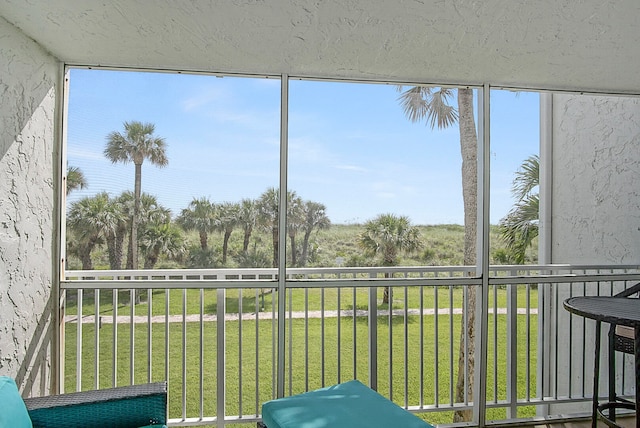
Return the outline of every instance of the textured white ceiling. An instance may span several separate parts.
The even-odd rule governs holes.
[[[73,64],[259,74],[288,74],[292,76],[367,79],[426,83],[489,84],[504,86],[620,93],[640,93],[640,0],[356,0],[191,0],[0,0],[0,16],[17,27],[62,61]]]

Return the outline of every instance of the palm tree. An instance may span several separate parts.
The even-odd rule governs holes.
[[[258,210],[258,222],[264,230],[270,231],[272,236],[273,256],[272,260],[274,268],[278,266],[278,257],[279,243],[278,239],[279,227],[278,209],[279,205],[279,189],[272,187],[263,192],[257,202]],[[295,238],[300,222],[299,208],[301,204],[301,200],[294,191],[287,191],[287,233],[292,244],[292,254],[295,254]],[[292,255],[292,264],[296,262],[295,255]]]
[[[247,253],[252,233],[258,221],[258,209],[256,201],[246,198],[241,200],[239,207],[238,218],[238,225],[242,228],[244,233],[243,244],[243,253]]]
[[[302,229],[304,222],[304,208],[302,199],[297,196],[295,192],[292,191],[287,194],[287,233],[290,239],[291,253],[291,267],[296,267],[297,263],[296,238],[298,231]]]
[[[326,214],[326,208],[323,204],[311,201],[306,201],[304,204],[304,223],[302,226],[302,230],[304,231],[301,261],[302,266],[305,266],[308,260],[308,254],[309,240],[313,230],[324,230],[330,228],[330,220]]]
[[[133,161],[135,168],[134,193],[134,207],[131,225],[132,259],[132,267],[138,268],[137,256],[138,252],[138,216],[140,209],[141,185],[141,167],[146,158],[154,165],[161,167],[168,165],[168,159],[166,155],[166,143],[164,138],[154,136],[155,126],[150,123],[143,123],[136,121],[124,122],[125,134],[115,131],[110,133],[107,137],[107,145],[103,154],[113,163],[121,162],[125,164]]]
[[[382,266],[397,266],[399,261],[399,254],[402,252],[412,252],[418,250],[422,245],[419,229],[411,224],[410,220],[405,216],[397,216],[393,214],[382,214],[364,224],[365,229],[360,236],[358,242],[368,255],[375,256],[381,256],[382,260]],[[389,304],[389,287],[385,287],[383,294],[383,304]],[[390,277],[387,272],[386,277]]]
[[[238,222],[239,204],[226,202],[219,205],[218,207],[216,219],[216,229],[223,233],[222,264],[225,265],[227,260],[228,244],[231,235]]]
[[[278,217],[279,195],[279,191],[272,186],[263,193],[258,200],[259,224],[266,230],[271,232],[272,238],[272,246],[273,250],[272,257],[272,263],[273,267],[278,267],[278,242],[279,222]]]
[[[83,173],[79,167],[68,167],[67,171],[66,186],[66,194],[69,195],[71,191],[79,189],[83,189],[87,187],[86,179]]]
[[[68,219],[68,225],[76,238],[74,248],[76,255],[80,258],[82,265],[82,269],[87,270],[93,269],[91,257],[91,253],[97,245],[102,243],[106,235],[115,228],[116,222],[113,213],[109,205],[109,196],[105,191],[92,197],[85,197],[73,203],[70,209]]]
[[[126,235],[127,225],[130,219],[129,207],[133,204],[128,204],[124,201],[128,200],[122,195],[115,199],[109,199],[105,209],[111,212],[113,224],[105,233],[105,239],[106,243],[110,269],[121,269],[123,250],[123,243]],[[130,191],[128,192],[130,196],[130,200],[134,199]]]
[[[215,230],[216,222],[216,205],[210,201],[205,197],[199,198],[194,198],[186,209],[183,209],[180,215],[177,219],[177,223],[186,231],[194,230],[198,232],[200,241],[201,250],[208,251],[208,234]]]
[[[402,93],[399,99],[406,115],[413,123],[425,120],[432,129],[436,127],[443,129],[458,123],[462,161],[462,181],[465,231],[463,265],[475,265],[477,225],[477,137],[473,105],[473,90],[469,88],[440,88],[415,86]],[[456,387],[456,402],[473,401],[474,356],[475,350],[475,317],[476,291],[475,287],[468,287],[465,312],[467,317],[462,317],[462,323],[458,364],[458,377]],[[472,411],[455,411],[454,422],[471,420]],[[457,91],[457,110],[449,101]]]
[[[171,218],[171,211],[159,204],[156,197],[146,193],[142,193],[140,199],[138,215],[135,217],[138,225],[138,230],[142,233],[148,224],[159,224],[169,222]],[[134,199],[131,192],[124,192],[121,196],[119,200],[123,205],[123,211],[128,213],[126,227],[124,231],[131,230],[131,223],[135,219],[132,214],[134,206]],[[129,233],[126,264],[127,269],[139,268],[139,266],[133,263],[134,246],[133,236]],[[122,228],[117,229],[122,233]]]
[[[185,254],[185,243],[180,230],[168,222],[164,223],[154,224],[147,225],[142,234],[140,245],[142,250],[145,255],[144,266],[145,269],[153,269],[161,254],[165,255],[168,259],[174,259],[178,260]]]
[[[523,162],[514,179],[512,190],[516,203],[507,215],[500,221],[499,228],[501,237],[510,253],[514,264],[524,264],[526,252],[539,232],[539,195],[536,190],[539,185],[539,159],[538,155],[532,155]]]

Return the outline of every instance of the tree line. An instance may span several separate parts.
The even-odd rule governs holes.
[[[133,192],[127,191],[116,197],[111,197],[105,192],[83,198],[71,204],[67,218],[67,253],[80,259],[83,269],[93,270],[92,253],[101,246],[105,246],[110,269],[132,269],[136,268],[153,269],[161,256],[193,268],[219,267],[228,265],[230,236],[238,229],[243,235],[242,251],[236,255],[236,264],[243,267],[260,267],[277,266],[279,225],[278,214],[279,189],[269,188],[257,199],[244,198],[239,202],[215,203],[204,197],[195,199],[173,220],[170,210],[159,204],[156,197],[142,192],[136,217],[134,213],[135,199]],[[293,190],[287,193],[287,237],[290,244],[289,254],[291,266],[305,266],[309,259],[309,250],[312,232],[330,227],[324,204],[302,199]],[[273,253],[269,259],[250,245],[252,236],[256,231],[267,232],[272,238]],[[220,259],[209,243],[212,233],[220,233],[222,237],[222,253]],[[190,246],[185,232],[197,232],[198,243]],[[140,255],[140,265],[134,265],[133,253],[136,246]],[[137,245],[131,229],[135,217],[137,226]]]

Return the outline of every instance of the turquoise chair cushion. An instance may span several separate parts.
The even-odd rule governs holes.
[[[431,425],[382,396],[357,380],[347,382],[294,396],[282,398],[264,403],[262,407],[262,416],[264,424],[269,428],[384,428],[392,427],[415,428],[433,428]]]
[[[26,407],[15,382],[12,378],[4,376],[0,376],[0,427],[23,428],[32,428],[32,422],[30,418]]]

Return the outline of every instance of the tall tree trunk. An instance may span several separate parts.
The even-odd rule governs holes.
[[[229,239],[232,232],[231,230],[227,230],[224,234],[223,243],[223,249],[222,264],[225,265],[227,260],[228,244]]]
[[[124,242],[127,232],[126,222],[121,222],[118,226],[116,233],[114,246],[115,244],[114,267],[111,269],[122,269],[123,249]]]
[[[81,248],[80,254],[80,258],[82,265],[82,269],[85,270],[93,270],[93,268],[91,256],[91,252],[94,246],[93,244],[88,244],[84,250],[83,252]]]
[[[115,233],[111,232],[107,235],[106,239],[108,255],[109,265],[110,265],[110,269],[114,270],[119,269],[117,262],[118,261],[117,256],[117,251],[116,247],[117,237]]]
[[[152,250],[151,250],[149,254],[145,257],[144,265],[144,269],[153,269],[155,265],[157,262],[158,256],[159,256],[156,251]]]
[[[303,239],[302,251],[301,258],[300,262],[303,267],[307,265],[308,259],[308,249],[310,237],[312,230],[313,229],[308,229],[310,230],[305,231]]]
[[[141,189],[141,163],[136,163],[135,166],[134,200],[134,210],[131,228],[131,243],[132,241],[131,250],[131,262],[133,269],[138,269],[138,225],[140,209]]]
[[[272,234],[273,256],[273,267],[278,267],[278,236],[278,227],[273,227],[272,230]],[[274,221],[278,221],[277,219]]]
[[[134,265],[133,264],[133,244],[132,235],[130,232],[127,247],[127,256],[126,260],[125,269],[130,270],[132,270]]]
[[[203,250],[207,250],[208,246],[208,236],[206,231],[200,230],[199,232],[199,236],[201,248]]]
[[[289,234],[291,250],[292,267],[296,267],[297,260],[296,253],[295,237],[295,233],[290,233],[292,234]]]
[[[465,230],[464,239],[464,265],[474,265],[476,260],[477,210],[477,136],[474,117],[473,104],[473,90],[466,88],[458,88],[458,104],[460,139],[462,159],[462,174]],[[466,317],[462,316],[462,323],[458,364],[458,375],[456,387],[456,402],[473,401],[473,383],[475,368],[475,317],[476,287],[472,286],[466,288],[467,297],[465,311]],[[454,412],[454,422],[470,421],[472,417],[472,410]]]
[[[249,226],[244,229],[243,252],[243,253],[247,253],[251,235],[252,233],[252,228],[253,227]]]

